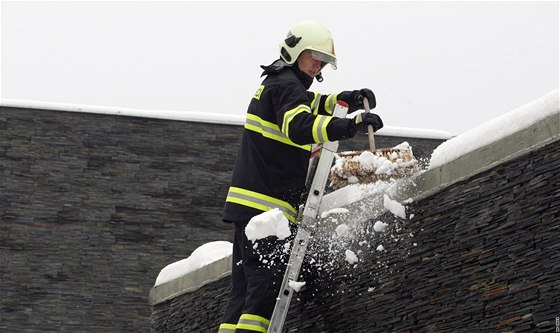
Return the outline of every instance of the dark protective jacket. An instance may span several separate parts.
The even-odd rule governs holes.
[[[295,222],[299,202],[302,194],[305,190],[305,183],[312,144],[340,140],[352,136],[350,129],[352,119],[331,117],[337,99],[337,94],[323,95],[307,91],[314,80],[295,67],[286,67],[278,72],[269,73],[253,97],[249,105],[241,143],[234,168],[231,184],[226,200],[223,216],[224,222],[246,221],[256,215],[273,208],[279,208],[291,222]]]

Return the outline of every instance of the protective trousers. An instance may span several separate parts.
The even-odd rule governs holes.
[[[235,222],[235,233],[233,246],[232,263],[231,288],[228,298],[228,303],[218,333],[247,332],[266,332],[276,301],[286,265],[292,237],[281,240],[274,236],[270,236],[253,242],[248,240],[245,231],[248,221],[243,222]]]

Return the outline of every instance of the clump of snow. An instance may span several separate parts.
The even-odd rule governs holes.
[[[324,195],[321,204],[321,210],[325,209],[327,211],[346,206],[383,191],[391,185],[391,181],[377,181],[369,184],[356,184],[348,185],[333,192]]]
[[[403,205],[396,201],[391,199],[387,194],[384,194],[384,208],[386,209],[394,215],[402,218],[405,219],[406,217],[405,207]]]
[[[411,148],[410,144],[406,141],[405,141],[400,144],[393,147],[393,150],[407,150],[411,149]]]
[[[456,137],[444,142],[433,151],[429,165],[429,170],[445,164],[481,147],[504,138],[532,125],[533,124],[554,114],[560,114],[559,89],[557,89],[536,100],[500,116]]]
[[[378,180],[389,181],[411,175],[419,171],[419,163],[413,154],[412,147],[406,142],[404,142],[390,149],[369,150],[342,152],[335,155],[335,162],[330,171],[331,186],[339,187],[343,187],[349,184],[353,184],[360,183],[365,184],[374,182]]]
[[[350,157],[345,157],[342,155],[337,157],[331,171],[339,175],[343,175],[348,172],[344,168],[345,163],[357,162],[360,167],[359,172],[362,174],[373,173],[377,175],[394,175],[401,170],[403,170],[412,165],[416,161],[408,161],[402,158],[396,151],[387,156],[374,153],[369,150],[365,150],[358,155]],[[355,175],[348,175],[348,183],[353,184],[359,181],[358,177]],[[401,147],[394,150],[407,150],[411,148],[406,141],[396,147]]]
[[[344,214],[349,212],[349,210],[345,208],[336,208],[329,210],[322,213],[321,216],[323,219],[333,214]]]
[[[355,253],[351,250],[346,250],[345,253],[345,258],[348,263],[353,264],[357,263],[358,262],[358,258]]]
[[[348,236],[350,232],[350,228],[348,225],[344,224],[341,224],[336,227],[335,232],[338,237],[344,237]]]
[[[225,257],[232,255],[233,244],[226,241],[213,241],[215,242],[210,242],[203,245],[194,250],[188,258],[178,261],[168,265],[161,270],[157,278],[154,287],[175,279]]]
[[[288,284],[295,292],[299,292],[301,289],[301,288],[307,283],[303,281],[301,282],[290,280],[288,283]]]
[[[378,251],[384,251],[385,249],[383,245],[379,245],[376,249]]]
[[[274,208],[274,209],[267,211],[256,216],[251,219],[245,228],[245,232],[248,239],[253,241],[271,236],[275,236],[279,239],[285,239],[291,235],[288,219],[285,216],[278,208]]]
[[[374,231],[377,232],[384,232],[386,229],[388,225],[388,224],[381,221],[376,221],[374,225]]]

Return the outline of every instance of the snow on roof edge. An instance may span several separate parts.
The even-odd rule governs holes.
[[[151,110],[89,105],[71,104],[52,102],[34,101],[6,99],[1,102],[1,106],[22,108],[39,109],[57,111],[114,115],[153,118],[171,120],[199,122],[234,125],[241,125],[245,123],[245,115],[220,114],[189,111],[163,110]]]
[[[57,111],[90,113],[151,118],[184,121],[232,125],[245,125],[246,115],[241,115],[225,114],[189,111],[165,110],[148,110],[103,106],[72,104],[53,102],[10,99],[3,99],[0,103],[1,106],[8,107],[38,109]],[[377,132],[378,135],[411,138],[418,138],[448,140],[454,136],[446,131],[415,128],[410,128],[394,126],[386,126]]]
[[[509,136],[516,132],[524,129],[539,121],[557,113],[560,120],[560,90],[557,88],[544,95],[526,104],[512,110],[464,133],[440,144],[433,152],[431,157],[429,170],[450,162],[477,149]]]
[[[435,139],[446,140],[450,139],[455,136],[450,133],[445,131],[429,129],[413,128],[402,127],[394,126],[384,126],[382,129],[376,132],[376,135],[390,136],[397,137],[414,138]]]

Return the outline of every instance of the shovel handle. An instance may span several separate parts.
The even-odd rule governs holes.
[[[370,149],[374,150],[375,149],[376,149],[374,134],[373,126],[372,125],[368,125],[368,138]],[[370,111],[369,102],[367,98],[368,97],[364,97],[363,101],[365,112],[365,113],[369,113]]]

